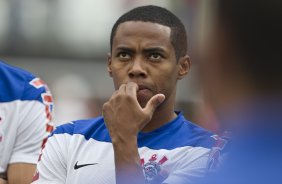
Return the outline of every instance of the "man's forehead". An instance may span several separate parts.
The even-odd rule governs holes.
[[[144,44],[148,46],[145,47],[160,47],[171,43],[170,35],[171,31],[169,27],[154,23],[149,22],[135,21],[130,21],[120,24],[113,40],[113,46],[126,45],[131,45],[139,42]]]
[[[128,21],[121,23],[117,28],[116,35],[114,36],[117,36],[117,34],[124,34],[126,33],[137,34],[137,31],[141,33],[142,31],[144,32],[146,31],[147,33],[162,34],[170,36],[171,32],[171,28],[167,26],[158,23],[139,21]]]

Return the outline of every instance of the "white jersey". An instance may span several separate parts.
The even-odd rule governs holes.
[[[94,119],[77,121],[57,127],[55,131],[51,134],[43,151],[41,159],[37,166],[37,172],[34,178],[33,184],[115,184],[115,169],[113,148],[109,134],[104,122],[103,116]],[[138,147],[141,163],[144,169],[144,176],[148,183],[156,176],[160,173],[166,172],[168,176],[162,183],[177,183],[181,181],[187,183],[191,183],[191,179],[203,176],[206,170],[206,166],[210,149],[214,143],[213,134],[186,120],[180,112],[177,117],[172,121],[153,131],[148,133],[139,132],[138,137]]]
[[[31,74],[21,69],[11,66],[0,61],[0,173],[5,175],[8,165],[14,163],[25,163],[36,164],[43,144],[46,140],[48,136],[48,132],[52,132],[53,126],[50,124],[52,108],[52,98],[50,93],[44,82],[38,78],[36,78]]]

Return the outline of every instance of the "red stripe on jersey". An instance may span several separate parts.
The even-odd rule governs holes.
[[[47,119],[50,121],[52,120],[52,115],[50,111],[50,106],[48,105],[45,106],[45,111]]]
[[[42,155],[42,153],[39,155],[38,162],[41,161]]]
[[[143,158],[140,160],[141,166],[145,166],[144,165],[145,162]]]
[[[52,103],[53,101],[52,96],[50,95],[46,95],[46,94],[42,97],[44,98],[43,101],[45,102]]]
[[[36,88],[39,88],[45,86],[46,84],[44,81],[39,78],[36,78],[34,79],[29,83]]]
[[[165,155],[158,163],[162,165],[162,164],[168,160],[168,159]]]
[[[33,182],[39,179],[39,172],[37,170],[35,174],[33,177],[32,182]]]
[[[54,128],[52,125],[48,124],[47,123],[46,130],[47,132],[51,132],[55,129]]]
[[[47,137],[43,139],[41,147],[43,150],[47,141],[48,137]]]

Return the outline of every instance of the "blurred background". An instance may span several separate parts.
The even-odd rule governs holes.
[[[186,78],[179,82],[176,105],[177,109],[183,111],[187,118],[211,130],[216,130],[216,125],[208,122],[207,115],[209,115],[209,121],[213,121],[211,117],[211,113],[203,103],[197,79],[197,56],[195,49],[197,42],[197,36],[201,30],[197,29],[202,22],[201,14],[208,11],[208,5],[204,1],[196,0],[93,0],[0,0],[0,60],[4,60],[5,62],[25,69],[30,71],[44,80],[48,85],[54,97],[55,107],[55,114],[54,121],[56,125],[77,119],[94,117],[100,114],[102,105],[111,95],[114,89],[111,78],[108,76],[106,68],[107,64],[106,57],[109,50],[109,44],[111,28],[118,17],[127,11],[137,6],[151,4],[162,6],[172,11],[182,20],[186,27],[188,33],[189,47],[189,52],[192,62],[192,70]]]

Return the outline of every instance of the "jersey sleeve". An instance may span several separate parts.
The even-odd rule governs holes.
[[[209,156],[207,167],[207,171],[208,173],[212,173],[218,170],[223,164],[224,160],[226,160],[226,158],[229,152],[229,145],[228,143],[231,137],[231,132],[227,131],[224,131],[220,136],[218,135],[214,135],[213,138],[215,139],[215,143],[211,149]]]
[[[39,156],[39,161],[37,165],[37,170],[33,178],[33,180],[32,184],[64,184],[67,176],[67,161],[68,139],[64,136],[68,136],[65,134],[56,134],[62,130],[61,126],[56,128],[56,129],[48,139],[48,140],[44,148],[40,157]]]
[[[18,105],[19,119],[17,127],[17,131],[15,143],[13,148],[13,152],[10,159],[9,164],[14,163],[27,163],[36,164],[40,153],[41,148],[46,140],[49,134],[53,130],[52,119],[52,111],[53,105],[51,93],[49,92],[48,88],[44,82],[38,78],[30,77],[27,77],[21,99],[17,101]],[[41,85],[35,86],[37,85],[32,84],[32,81],[40,81]]]
[[[204,148],[197,148],[193,150],[189,153],[194,156],[192,157],[187,160],[187,158],[179,162],[179,167],[172,171],[170,173],[166,179],[161,183],[165,184],[172,184],[177,183],[182,184],[192,184],[200,178],[204,177],[206,173],[207,165],[207,163],[209,156],[210,149]]]
[[[181,165],[178,169],[174,170],[162,184],[170,184],[175,183],[184,184],[191,184],[198,183],[204,177],[208,174],[218,169],[226,156],[228,152],[226,148],[227,143],[230,138],[230,132],[225,132],[220,136],[216,135],[212,135],[212,141],[208,144],[209,148],[198,147],[189,153],[194,157],[180,161]]]

